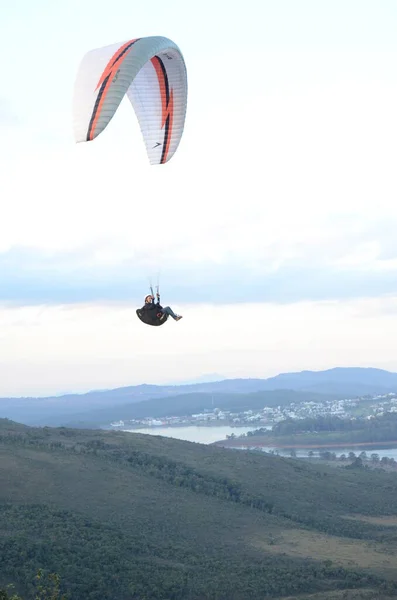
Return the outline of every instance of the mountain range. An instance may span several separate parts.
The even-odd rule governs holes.
[[[265,379],[227,379],[193,384],[173,385],[152,385],[146,384],[106,390],[93,391],[83,394],[68,394],[61,396],[44,397],[0,398],[0,417],[12,419],[28,425],[93,425],[98,426],[108,424],[110,419],[133,418],[125,415],[154,416],[166,416],[168,410],[175,409],[176,397],[181,397],[177,403],[177,414],[190,414],[182,411],[198,411],[215,405],[223,408],[240,405],[253,409],[258,400],[258,392],[268,392],[260,400],[263,406],[277,398],[275,392],[286,391],[289,402],[300,401],[305,398],[320,399],[324,394],[324,399],[353,397],[388,393],[397,390],[397,373],[375,368],[339,367],[327,370],[284,373]],[[246,405],[252,401],[254,406]],[[245,395],[239,399],[237,395]]]

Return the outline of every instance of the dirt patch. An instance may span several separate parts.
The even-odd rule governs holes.
[[[392,598],[396,598],[396,596],[385,595],[374,589],[367,588],[365,589],[350,589],[333,591],[329,591],[311,594],[305,594],[294,596],[280,597],[275,600],[376,600],[389,600]]]
[[[354,516],[348,515],[343,518],[365,522],[376,525],[391,526],[397,526],[397,516],[374,516],[356,515]]]
[[[277,536],[259,539],[251,540],[252,545],[269,553],[280,554],[284,553],[290,556],[324,561],[329,560],[336,564],[350,568],[367,568],[381,571],[385,574],[395,574],[397,569],[397,556],[389,544],[377,542],[366,542],[361,540],[351,539],[303,530],[282,530]]]

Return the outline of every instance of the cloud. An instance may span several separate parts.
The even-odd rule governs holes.
[[[69,304],[85,302],[122,302],[129,301],[140,304],[151,279],[155,286],[160,273],[164,301],[213,303],[270,302],[288,303],[301,301],[374,297],[397,292],[397,251],[392,222],[386,228],[382,222],[374,222],[365,227],[357,220],[344,230],[331,228],[315,231],[312,235],[268,242],[255,237],[255,227],[252,228],[251,242],[245,240],[242,246],[236,233],[227,240],[216,235],[207,237],[204,244],[199,238],[155,245],[133,249],[126,238],[116,241],[107,239],[66,251],[42,249],[18,246],[0,254],[0,302],[20,305],[39,304]]]
[[[156,0],[148,22],[146,5],[121,0],[117,11],[109,12],[108,2],[93,0],[59,3],[40,0],[34,3],[9,3],[0,23],[2,55],[13,58],[3,63],[2,80],[8,82],[0,106],[0,191],[2,206],[0,225],[0,382],[3,390],[109,386],[135,381],[195,377],[197,373],[218,371],[226,375],[258,375],[341,364],[387,362],[396,354],[396,321],[393,311],[397,264],[397,180],[395,176],[397,119],[395,8],[392,0],[380,4],[336,0],[326,8],[318,0],[275,2],[250,2],[259,18],[252,20],[252,10],[231,10],[228,2],[211,3],[211,20],[205,7],[187,24],[185,3],[178,0],[174,10]],[[71,111],[74,81],[81,57],[92,47],[162,31],[182,48],[188,69],[189,93],[186,125],[180,147],[171,162],[157,168],[149,166],[139,126],[128,100],[122,103],[110,125],[92,144],[74,144]],[[150,276],[161,270],[163,300],[185,316],[183,322],[152,331],[136,318],[134,307],[142,302]],[[27,60],[33,65],[46,65],[46,69],[26,68]],[[90,27],[94,8],[96,27]],[[202,35],[212,42],[203,47]]]
[[[3,97],[0,97],[0,127],[11,127],[16,126],[21,124],[21,120],[13,109],[11,104],[8,100]]]
[[[218,372],[227,377],[266,377],[280,372],[327,368],[335,366],[378,366],[397,370],[397,319],[382,310],[397,301],[396,295],[383,301],[376,299],[281,304],[271,303],[210,306],[205,304],[175,305],[176,310],[183,309],[184,319],[178,323],[171,321],[161,328],[149,328],[137,319],[134,308],[127,304],[107,305],[84,305],[40,307],[0,308],[0,395],[52,394],[66,389],[83,390],[114,387],[145,382],[155,383],[194,378],[201,373]]]

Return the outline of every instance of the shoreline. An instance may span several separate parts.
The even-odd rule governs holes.
[[[217,422],[205,422],[189,423],[168,424],[154,425],[147,425],[129,426],[128,430],[145,429],[151,429],[176,428],[199,427],[215,428],[218,427],[229,427],[234,429],[247,428],[252,427],[248,424],[239,424],[224,422],[221,423]],[[127,426],[112,426],[112,429],[121,429]]]
[[[397,440],[378,442],[347,442],[337,443],[333,442],[324,444],[296,444],[264,443],[255,443],[250,440],[249,442],[245,441],[237,442],[237,440],[231,440],[222,440],[218,442],[214,442],[214,445],[217,445],[225,447],[264,447],[284,449],[304,449],[339,448],[362,447],[364,446],[369,447],[373,446],[380,447],[384,446],[397,447]]]

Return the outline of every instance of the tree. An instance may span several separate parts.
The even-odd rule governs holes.
[[[37,589],[36,595],[34,596],[34,600],[66,600],[66,595],[60,594],[60,579],[59,575],[55,573],[49,573],[45,579],[44,572],[41,568],[35,577]],[[14,587],[12,584],[0,589],[0,600],[23,600],[22,597],[15,593],[11,595],[10,594]],[[41,582],[43,579],[43,585]]]
[[[360,457],[356,457],[353,462],[345,467],[343,468],[348,469],[359,469],[364,468],[364,466],[361,458]]]
[[[330,451],[321,451],[319,454],[322,459],[325,460],[332,460],[332,456]]]
[[[371,461],[374,463],[379,463],[380,459],[379,454],[375,453],[372,453],[371,456]]]
[[[7,590],[11,590],[14,586],[10,585],[6,587],[8,588],[1,588],[0,591],[0,600],[22,600],[22,599],[19,595],[15,594],[14,594],[10,596]]]
[[[66,596],[60,594],[60,579],[59,575],[55,573],[51,573],[47,575],[46,582],[44,579],[44,585],[41,584],[41,582],[44,578],[44,572],[41,568],[37,574],[35,578],[37,582],[37,594],[35,600],[66,600]]]

